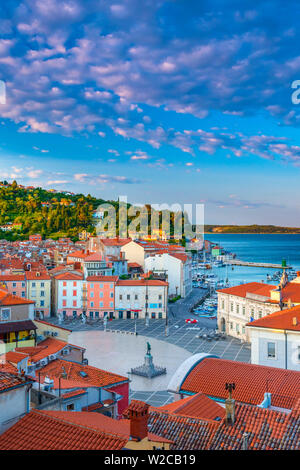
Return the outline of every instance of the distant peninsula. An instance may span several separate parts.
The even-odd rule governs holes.
[[[204,230],[205,233],[216,234],[277,234],[300,234],[300,227],[285,227],[270,225],[259,225],[253,224],[255,225],[205,225]]]

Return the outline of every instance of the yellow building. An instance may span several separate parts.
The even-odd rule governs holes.
[[[49,317],[51,312],[51,276],[46,272],[30,271],[26,273],[27,289],[27,298],[31,300],[35,301],[35,317],[43,319]]]

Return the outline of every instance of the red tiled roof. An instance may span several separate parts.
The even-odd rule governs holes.
[[[202,393],[197,393],[197,394],[169,404],[160,407],[155,410],[160,411],[172,413],[178,415],[188,416],[214,420],[217,418],[224,418],[225,414],[225,409],[221,406],[215,401],[209,398]]]
[[[88,281],[99,282],[117,282],[118,278],[118,276],[106,276],[94,275],[92,276],[88,276],[86,280]]]
[[[247,324],[246,326],[254,327],[271,328],[283,330],[300,331],[300,306],[295,306],[295,307],[288,309],[272,313],[268,315]]]
[[[103,261],[103,258],[101,253],[91,253],[93,254],[89,254],[84,260],[85,262],[96,261]]]
[[[20,274],[16,275],[12,274],[3,274],[5,275],[0,275],[0,282],[3,282],[8,281],[6,282],[13,281],[24,281],[25,279],[25,274]]]
[[[288,282],[283,288],[281,292],[282,296],[282,301],[286,302],[290,299],[291,301],[296,303],[300,303],[300,283],[292,282]]]
[[[102,238],[100,241],[106,246],[123,246],[126,244],[127,244],[133,240],[130,238],[123,239],[115,238]]]
[[[35,347],[30,347],[30,352],[28,351],[30,355],[33,362],[37,362],[51,355],[51,354],[55,354],[61,350],[69,344],[65,342],[51,337],[49,337],[39,343],[39,345]],[[24,347],[19,347],[14,350],[26,353],[28,348]]]
[[[75,423],[72,415],[77,412],[54,412],[37,410],[33,410],[0,436],[0,449],[3,450],[121,450],[125,446],[127,439],[117,433],[113,434],[89,426],[89,423],[85,421],[87,414],[93,415],[93,413],[78,413],[83,418],[77,423]]]
[[[233,398],[242,403],[259,404],[263,401],[265,392],[272,392],[272,405],[284,408],[291,409],[294,403],[300,396],[300,372],[233,361],[215,358],[205,358],[200,362],[191,370],[181,386],[181,390],[195,393],[202,392],[209,396],[225,399],[229,395],[225,388],[226,382],[234,382],[236,387],[233,393]]]
[[[31,381],[24,378],[24,379],[19,376],[15,373],[8,372],[8,371],[1,367],[0,370],[0,393],[9,390],[9,389],[18,387],[23,386]]]
[[[161,412],[157,409],[150,412],[148,424],[154,433],[169,438],[175,443],[171,446],[171,450],[243,450],[244,433],[247,433],[248,445],[248,450],[300,450],[300,438],[299,434],[300,424],[300,408],[297,403],[291,414],[285,413],[246,404],[236,403],[235,408],[235,421],[233,425],[227,425],[224,419],[218,422],[196,417],[179,416],[172,413]]]
[[[233,295],[240,297],[246,297],[246,294],[249,293],[267,297],[271,298],[270,297],[270,291],[276,289],[277,286],[261,283],[255,282],[251,282],[249,283],[248,283],[232,287],[217,290],[217,292],[226,294]]]
[[[165,286],[169,284],[165,281],[153,279],[141,279],[137,280],[131,279],[127,279],[129,280],[118,280],[117,285],[120,286],[127,286],[125,285],[132,286],[147,286],[145,285],[152,286]]]
[[[75,387],[103,387],[116,384],[122,382],[128,382],[128,378],[103,370],[87,365],[80,364],[59,359],[51,362],[44,367],[40,369],[41,376],[48,376],[53,379],[54,379],[54,386],[58,385],[58,380],[55,380],[62,376],[62,372],[65,372],[65,376],[61,381],[61,388],[63,389]],[[86,373],[87,377],[84,377],[79,373],[83,371]]]
[[[65,272],[54,276],[56,280],[82,280],[83,278],[83,274],[79,272],[78,273],[78,274],[73,273],[69,272]]]
[[[23,360],[27,357],[28,357],[28,354],[18,351],[10,351],[0,356],[0,359],[13,364],[17,364]]]
[[[34,304],[35,302],[18,296],[11,294],[6,290],[0,288],[0,305],[5,305],[3,306],[10,305],[19,305],[30,304]]]
[[[50,275],[46,272],[45,271],[41,272],[35,271],[28,271],[30,272],[26,272],[26,279],[29,280],[51,280],[51,279]]]
[[[65,399],[71,398],[77,396],[88,393],[87,392],[87,391],[83,389],[78,389],[66,393],[62,395],[62,398]]]
[[[170,440],[174,443],[171,447],[171,449],[177,449],[182,451],[187,450],[207,450],[214,435],[220,424],[219,422],[215,421],[193,418],[160,412],[152,410],[149,415],[148,426],[154,434]]]
[[[244,404],[236,404],[235,422],[233,426],[227,424],[223,421],[215,434],[210,444],[210,450],[241,450],[243,443],[243,435],[247,432],[248,450],[285,450],[300,449],[300,437],[299,433],[300,425],[300,414],[295,420],[291,415],[268,409],[256,407]]]

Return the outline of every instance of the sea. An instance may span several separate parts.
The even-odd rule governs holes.
[[[300,270],[300,234],[205,234],[205,239],[217,243],[227,251],[236,254],[236,258],[242,261],[261,262],[281,264],[282,260],[285,259],[287,264],[297,271]],[[221,280],[229,279],[230,285],[236,285],[247,282],[261,282],[270,283],[276,285],[277,281],[267,281],[267,273],[271,276],[279,269],[275,269],[256,267],[249,267],[231,266],[212,269],[217,276]]]

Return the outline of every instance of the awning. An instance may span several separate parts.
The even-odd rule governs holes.
[[[25,320],[23,321],[8,322],[2,323],[0,321],[0,333],[5,333],[22,331],[31,330],[37,330],[37,326],[30,320]]]

